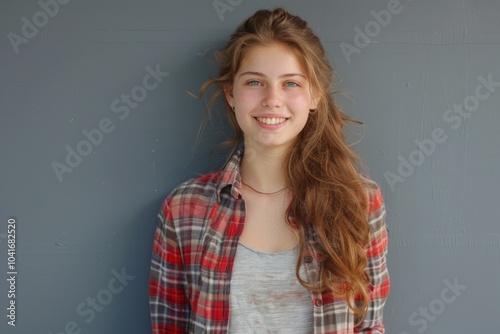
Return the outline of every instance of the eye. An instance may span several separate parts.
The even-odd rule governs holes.
[[[292,81],[289,81],[285,83],[285,86],[290,87],[297,87],[300,85],[296,82]]]
[[[247,84],[247,85],[252,86],[256,86],[260,85],[260,82],[256,80],[250,80],[252,81],[248,81]]]

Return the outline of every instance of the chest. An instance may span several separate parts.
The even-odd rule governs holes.
[[[288,225],[286,219],[286,211],[291,199],[286,193],[281,196],[256,196],[249,194],[245,196],[245,221],[242,233],[240,237],[240,241],[249,247],[258,251],[269,252],[279,252],[291,249],[296,245],[298,241],[294,232]]]
[[[231,281],[229,333],[274,333],[301,334],[313,332],[313,306],[310,292],[300,285],[296,277],[295,268],[297,253],[297,247],[287,251],[275,253],[269,253],[257,252],[239,243]],[[304,268],[301,268],[301,276],[305,276]]]

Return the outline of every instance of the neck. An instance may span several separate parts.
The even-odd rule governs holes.
[[[285,186],[285,181],[283,165],[284,159],[284,152],[276,150],[259,151],[254,149],[246,149],[241,164],[241,174],[244,182],[261,192],[271,193],[283,189]]]

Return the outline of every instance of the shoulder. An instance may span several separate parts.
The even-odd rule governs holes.
[[[192,178],[182,183],[172,190],[167,199],[173,202],[188,200],[194,198],[207,199],[212,198],[216,198],[220,195],[220,191],[227,186],[239,183],[240,175],[240,161],[244,151],[241,149],[234,154],[229,159],[222,169]]]
[[[217,200],[222,171],[216,171],[196,177],[190,179],[180,184],[171,191],[164,201],[162,207],[162,211],[167,214],[178,217],[188,213],[191,211],[191,215],[196,211],[195,209],[199,207],[206,207],[211,205]]]
[[[165,200],[162,207],[162,211],[166,217],[172,220],[181,219],[193,221],[198,218],[206,219],[207,210],[210,210],[220,202],[221,198],[227,196],[228,189],[232,192],[229,196],[238,197],[238,186],[240,178],[239,166],[243,151],[239,150],[231,157],[222,169],[192,178],[180,184],[172,190]]]
[[[368,199],[368,211],[373,212],[379,210],[384,207],[384,202],[382,194],[379,185],[371,179],[364,176],[361,177],[365,185],[366,192]]]
[[[363,176],[361,177],[365,184],[368,201],[367,213],[368,217],[368,222],[370,225],[372,232],[380,231],[381,229],[385,229],[385,214],[386,214],[384,201],[381,190],[377,183],[370,179]]]
[[[209,196],[213,193],[217,191],[219,184],[221,179],[222,171],[216,171],[212,172],[192,178],[180,184],[172,190],[168,197],[177,200],[182,199],[186,197],[197,196]]]

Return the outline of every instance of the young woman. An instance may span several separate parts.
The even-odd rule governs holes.
[[[163,203],[155,236],[149,289],[153,333],[289,333],[384,333],[382,317],[384,303],[389,291],[389,278],[386,265],[387,237],[383,200],[377,185],[359,173],[360,162],[345,140],[343,134],[345,122],[353,120],[343,114],[332,98],[332,70],[319,39],[303,19],[279,9],[258,11],[239,26],[226,45],[217,55],[221,75],[206,81],[201,90],[202,97],[211,86],[216,89],[209,103],[209,109],[217,99],[222,99],[235,132],[231,157],[221,170],[185,182],[172,191]]]

